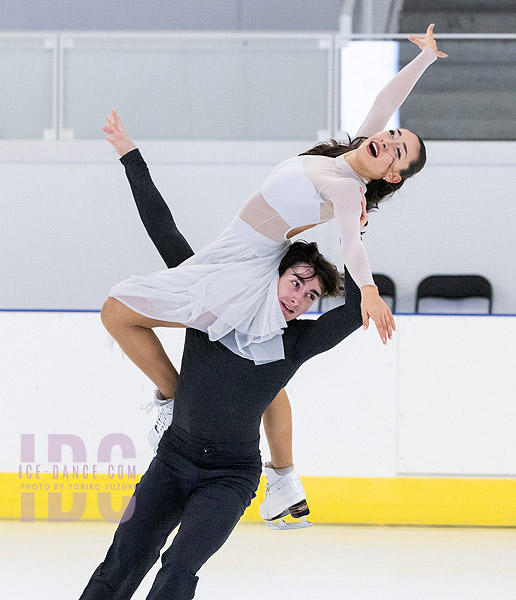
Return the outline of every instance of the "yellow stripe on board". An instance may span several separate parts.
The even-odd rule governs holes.
[[[328,523],[418,525],[512,526],[516,526],[516,479],[473,478],[425,478],[421,477],[369,478],[353,478],[307,477],[303,482],[314,520]]]
[[[302,477],[311,513],[310,518],[313,522],[355,524],[499,526],[516,526],[516,479],[437,478],[404,477],[386,478]],[[50,474],[40,474],[38,479],[21,477],[16,473],[0,473],[0,518],[23,520],[73,521],[82,519],[118,521],[141,476],[117,478],[98,474],[96,479],[80,477],[55,478]],[[244,522],[260,521],[258,506],[265,496],[265,483],[263,478],[256,496],[243,517]]]
[[[107,474],[96,474],[96,478],[79,475],[72,477],[54,476],[50,473],[40,473],[38,477],[27,478],[16,473],[0,473],[0,485],[2,492],[0,498],[0,518],[12,518],[27,521],[38,519],[53,521],[74,521],[82,519],[101,520],[118,522],[134,491],[136,483],[140,480],[141,475],[117,477],[110,478]]]

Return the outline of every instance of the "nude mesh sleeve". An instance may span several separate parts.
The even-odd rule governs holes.
[[[436,60],[437,56],[433,50],[426,46],[420,54],[402,69],[379,93],[369,113],[356,134],[357,137],[363,136],[368,137],[384,129],[389,119],[402,104],[416,83],[428,66]]]
[[[359,184],[355,180],[345,179],[325,186],[321,191],[321,197],[332,202],[336,221],[341,235],[341,249],[343,262],[358,287],[365,285],[375,285],[365,247],[361,239],[360,230],[361,202],[362,197]]]

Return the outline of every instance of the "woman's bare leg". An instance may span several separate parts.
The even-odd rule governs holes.
[[[159,339],[151,328],[158,327],[185,327],[181,324],[151,319],[133,311],[117,300],[109,297],[102,308],[101,317],[104,325],[130,360],[152,380],[165,399],[174,397],[178,375],[177,371],[168,357]],[[278,469],[290,466],[293,462],[292,447],[292,416],[289,398],[283,388],[263,414],[263,423],[271,454],[271,465]]]
[[[154,327],[185,327],[181,324],[151,319],[141,315],[130,309],[114,298],[109,297],[105,302],[101,312],[101,318],[105,327],[131,361],[145,374],[152,380],[164,398],[170,398],[174,396],[178,375],[177,371],[166,354],[160,341],[152,329]]]
[[[294,525],[282,523],[281,528],[302,527],[311,526],[304,517],[310,513],[306,498],[306,494],[302,482],[294,471],[292,447],[292,418],[290,402],[284,389],[282,389],[263,414],[263,422],[271,454],[271,461],[265,464],[265,472],[267,480],[266,492],[264,500],[260,506],[260,514],[265,521],[273,521],[280,515],[289,513],[294,517],[299,518],[303,517],[303,521]]]
[[[265,411],[262,418],[271,456],[270,466],[278,469],[287,467],[293,465],[292,439],[292,415],[290,402],[286,391],[282,389]]]

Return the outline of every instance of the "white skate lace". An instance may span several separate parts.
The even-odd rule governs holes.
[[[149,402],[140,406],[140,410],[144,410],[148,413],[149,413],[156,407],[160,408],[163,405],[155,399],[154,399]]]
[[[157,390],[155,390],[153,399],[145,404],[140,406],[140,410],[146,410],[147,413],[150,413],[156,406],[159,409],[167,405],[174,400],[172,398],[166,399],[162,397],[161,393]]]
[[[171,413],[171,407],[168,405],[171,403],[168,403],[164,405],[158,405],[159,409],[158,416],[156,422],[154,426],[155,430],[160,434],[170,425],[168,421],[170,417]]]

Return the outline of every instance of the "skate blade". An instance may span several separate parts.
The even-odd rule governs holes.
[[[307,521],[305,516],[301,517],[301,518],[294,520],[285,521],[285,519],[281,518],[270,521],[265,521],[266,526],[270,529],[275,530],[283,530],[300,529],[307,528],[312,526],[311,522]]]

